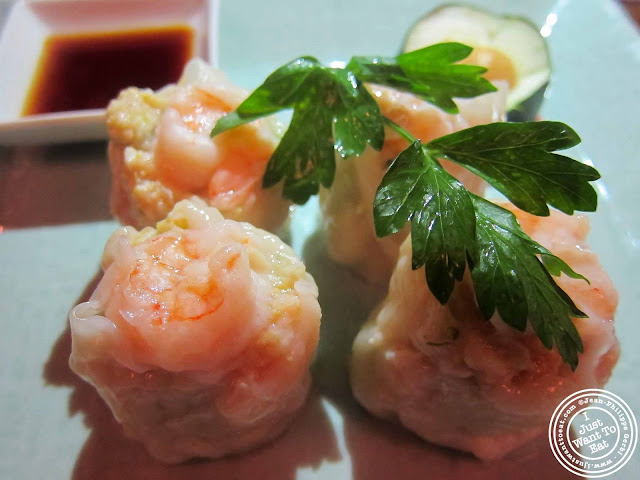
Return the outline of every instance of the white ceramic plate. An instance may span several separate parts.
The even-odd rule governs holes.
[[[353,402],[346,379],[345,364],[352,337],[364,316],[364,301],[347,273],[327,259],[321,236],[315,232],[317,209],[314,202],[296,211],[292,224],[292,244],[303,256],[320,287],[323,318],[321,345],[314,371],[314,391],[304,411],[284,437],[249,454],[216,461],[166,467],[149,458],[137,443],[127,440],[94,390],[70,372],[67,365],[70,343],[66,317],[68,310],[93,288],[103,245],[116,223],[96,220],[85,209],[105,211],[107,175],[103,151],[79,151],[74,147],[61,150],[0,150],[0,188],[0,213],[17,225],[58,225],[6,230],[0,235],[0,386],[0,414],[0,478],[97,479],[326,479],[536,479],[575,478],[554,460],[544,436],[504,460],[485,464],[469,456],[425,443],[399,427],[374,419]],[[616,326],[622,347],[622,357],[607,388],[622,397],[639,417],[640,328],[636,319],[640,306],[640,289],[635,279],[640,268],[640,187],[638,115],[640,92],[640,39],[615,2],[599,0],[541,0],[534,2],[497,0],[472,2],[494,10],[527,15],[541,28],[548,19],[555,76],[543,112],[546,118],[566,121],[585,139],[576,154],[593,162],[602,174],[599,211],[593,218],[590,242],[621,292]],[[437,4],[428,0],[397,0],[344,2],[287,0],[221,3],[220,64],[238,83],[254,88],[272,69],[301,54],[313,54],[325,61],[345,59],[353,54],[393,54],[399,50],[404,33],[417,17]],[[640,478],[640,452],[636,452],[630,463],[610,478],[628,480]]]
[[[22,0],[15,3],[9,15],[0,40],[0,118],[0,145],[24,145],[106,139],[105,113],[104,109],[73,111],[26,116],[20,116],[46,38],[52,34],[82,33],[140,29],[179,24],[191,26],[195,33],[194,54],[207,59],[215,65],[217,50],[217,0],[119,0]]]

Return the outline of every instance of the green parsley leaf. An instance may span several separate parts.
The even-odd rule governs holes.
[[[473,206],[467,190],[422,148],[421,141],[417,140],[399,155],[386,173],[376,193],[374,204],[374,222],[377,236],[383,237],[399,231],[407,221],[411,221],[412,257],[412,269],[417,269],[424,265],[427,282],[431,291],[442,304],[447,302],[457,281],[462,280],[468,258],[475,262],[478,256],[475,238],[475,220]]]
[[[384,125],[379,106],[360,81],[348,70],[323,67],[314,57],[301,57],[279,68],[233,112],[219,120],[210,135],[214,136],[231,128],[286,109],[293,109],[292,120],[279,145],[269,161],[263,180],[263,186],[267,188],[284,180],[283,195],[297,203],[305,203],[310,196],[318,192],[320,185],[328,187],[332,184],[335,173],[335,150],[343,157],[362,154],[368,143],[377,150],[381,150],[384,140]]]
[[[289,128],[270,159],[263,180],[263,186],[267,188],[276,184],[284,179],[283,196],[297,203],[305,203],[310,196],[318,192],[320,184],[327,187],[333,182],[335,170],[334,145],[332,135],[333,118],[330,110],[324,108],[329,98],[323,97],[330,91],[323,87],[328,80],[324,71],[316,70],[308,78],[310,84],[314,86],[306,95],[305,101],[296,104]],[[306,129],[307,125],[313,125],[314,129]]]
[[[471,271],[478,304],[485,318],[490,318],[496,309],[504,322],[520,331],[524,331],[528,320],[545,347],[549,349],[556,345],[562,358],[575,370],[578,363],[578,352],[583,352],[583,344],[571,317],[585,317],[569,297],[555,282],[536,254],[542,254],[559,262],[571,273],[577,275],[563,262],[526,235],[511,212],[471,193],[476,215],[477,240],[480,251],[479,262]]]
[[[304,85],[307,77],[321,66],[317,59],[308,56],[298,58],[279,68],[270,75],[261,86],[254,90],[237,109],[219,120],[211,133],[211,138],[225,131],[243,124],[251,122],[259,118],[273,114],[285,109],[293,108],[298,98],[305,96]]]
[[[481,75],[487,71],[482,67],[455,63],[467,57],[473,48],[457,43],[442,43],[399,55],[395,58],[385,57],[353,57],[346,68],[362,81],[385,85],[417,95],[423,99],[449,113],[459,113],[453,98],[469,98],[497,90],[494,86]]]
[[[571,148],[580,142],[578,135],[568,126],[559,122],[544,121],[521,123],[496,123],[474,127],[442,137],[428,143],[427,147],[433,155],[443,157],[463,165],[483,178],[508,198],[518,207],[532,214],[545,216],[550,214],[547,204],[571,215],[575,210],[586,211],[595,211],[597,207],[597,194],[589,182],[599,179],[599,174],[594,168],[567,157],[550,152]]]
[[[382,113],[377,103],[364,86],[350,71],[341,69],[332,69],[331,72],[334,76],[336,92],[338,97],[333,109],[334,121],[334,140],[336,149],[343,158],[361,154],[368,143],[376,150],[381,150],[385,137]]]
[[[459,163],[486,180],[522,209],[537,215],[549,215],[549,205],[569,214],[576,210],[593,211],[597,206],[597,195],[590,183],[600,177],[596,169],[553,152],[570,148],[581,141],[575,132],[560,122],[481,125],[443,137],[424,145],[384,116],[362,82],[377,83],[415,94],[451,114],[458,111],[454,98],[468,98],[496,90],[482,75],[485,68],[455,63],[469,56],[471,47],[447,42],[391,58],[375,57],[354,57],[344,69],[323,67],[314,57],[300,57],[278,69],[233,112],[219,120],[212,132],[212,137],[234,127],[283,110],[293,110],[291,123],[269,162],[262,182],[265,188],[283,181],[283,196],[302,204],[322,186],[330,187],[335,175],[335,152],[344,158],[361,154],[368,145],[379,151],[383,146],[385,122],[412,144],[394,160],[377,190],[373,211],[377,236],[395,234],[411,221],[412,263],[414,270],[424,265],[427,284],[441,304],[447,302],[456,283],[462,279],[467,263],[471,271],[477,300],[484,317],[489,318],[497,311],[505,322],[523,332],[528,321],[547,349],[556,346],[563,359],[575,370],[583,345],[571,318],[585,316],[551,277],[565,274],[573,278],[586,279],[524,233],[511,212],[471,194],[439,164],[438,157]]]
[[[542,262],[551,275],[555,276],[559,276],[563,273],[571,278],[583,280],[589,284],[591,283],[586,277],[576,272],[560,258],[554,255],[543,246],[534,242],[537,251],[541,258]]]
[[[457,280],[461,281],[467,262],[470,268],[478,304],[484,317],[489,319],[497,310],[504,322],[520,331],[524,331],[529,320],[536,334],[547,348],[557,347],[561,356],[574,370],[577,366],[579,353],[583,348],[581,340],[571,318],[585,316],[551,277],[564,273],[572,278],[587,280],[547,249],[530,238],[521,228],[511,212],[466,191],[463,186],[442,168],[429,149],[392,121],[385,119],[386,123],[412,144],[400,153],[387,171],[377,191],[374,203],[374,223],[377,235],[381,237],[400,231],[407,221],[411,221],[412,267],[416,269],[424,265],[428,286],[436,298],[443,304],[448,300]]]

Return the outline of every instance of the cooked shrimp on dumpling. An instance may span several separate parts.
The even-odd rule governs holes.
[[[428,441],[470,452],[482,459],[493,459],[507,454],[546,429],[552,413],[561,400],[577,390],[602,387],[606,383],[619,356],[619,344],[614,332],[613,319],[617,304],[617,292],[595,255],[584,242],[589,229],[586,217],[553,212],[550,217],[541,218],[513,209],[525,232],[590,280],[591,284],[564,276],[558,278],[557,282],[589,317],[572,319],[584,343],[584,353],[579,356],[579,365],[575,372],[563,362],[557,350],[547,350],[530,328],[522,333],[506,325],[496,313],[488,322],[484,320],[476,303],[469,275],[457,286],[447,305],[441,305],[428,289],[423,269],[412,270],[410,237],[403,243],[387,296],[360,331],[354,342],[351,370],[352,389],[358,401],[375,416],[396,420]]]
[[[349,267],[367,282],[373,284],[386,285],[396,262],[400,245],[408,233],[407,229],[382,239],[376,236],[372,211],[375,192],[392,160],[407,147],[407,141],[387,127],[384,145],[380,152],[368,147],[362,155],[344,160],[338,157],[334,183],[330,188],[321,192],[320,200],[328,237],[329,254],[332,259]],[[426,143],[431,140],[472,126],[504,120],[506,88],[502,82],[495,82],[500,90],[471,99],[456,99],[460,113],[456,115],[448,114],[414,95],[375,85],[369,87],[383,114]],[[469,190],[480,195],[484,190],[486,185],[484,181],[464,168],[443,159],[442,165]]]
[[[231,83],[221,71],[212,68],[201,60],[195,59],[188,64],[179,82],[155,92],[148,89],[127,88],[107,108],[107,122],[110,140],[108,150],[113,179],[111,205],[113,213],[122,223],[139,228],[154,224],[164,218],[178,201],[196,195],[219,210],[227,218],[248,222],[271,231],[278,229],[286,220],[290,203],[281,197],[281,187],[262,189],[262,179],[267,163],[277,144],[280,136],[278,124],[272,119],[262,119],[224,133],[212,139],[210,133],[218,119],[235,109],[247,97],[247,92]]]
[[[274,236],[245,222],[224,219],[218,211],[197,199],[180,201],[165,220],[139,231],[131,227],[120,227],[107,242],[103,258],[104,276],[89,301],[76,306],[69,316],[72,338],[71,369],[95,386],[129,436],[142,442],[151,454],[164,462],[179,462],[195,457],[216,457],[247,450],[280,435],[303,404],[310,385],[309,365],[318,341],[320,314],[317,286],[291,248]]]

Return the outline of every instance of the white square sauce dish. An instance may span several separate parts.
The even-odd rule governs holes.
[[[0,38],[0,145],[7,146],[97,140],[106,138],[105,109],[108,99],[115,97],[120,89],[129,86],[156,88],[177,80],[184,65],[192,56],[201,57],[215,65],[217,61],[217,20],[218,0],[61,0],[19,0],[12,8]]]

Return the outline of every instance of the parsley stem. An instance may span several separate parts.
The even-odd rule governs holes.
[[[411,144],[418,140],[406,130],[402,127],[389,118],[385,116],[383,116],[384,123],[391,128],[400,135]]]

